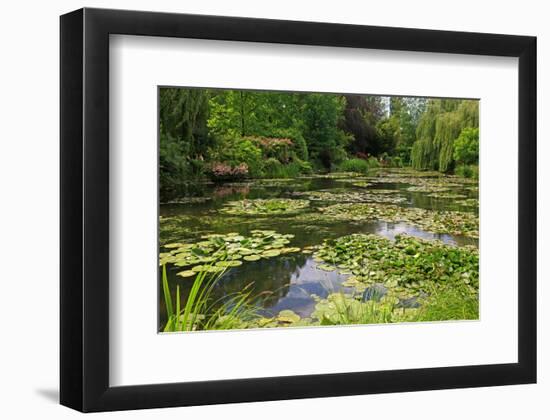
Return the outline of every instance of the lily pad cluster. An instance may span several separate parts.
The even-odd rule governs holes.
[[[475,198],[468,198],[466,199],[465,199],[457,201],[457,204],[467,207],[478,207],[479,205],[479,200]]]
[[[406,198],[395,194],[390,194],[384,191],[393,191],[391,190],[381,190],[385,192],[378,193],[378,190],[360,191],[347,190],[341,191],[325,191],[321,190],[319,191],[314,191],[294,192],[293,195],[306,197],[306,198],[311,201],[342,202],[372,202],[398,204],[408,201]]]
[[[240,215],[254,215],[258,216],[279,215],[285,215],[298,213],[309,207],[309,200],[297,199],[278,198],[274,199],[248,199],[228,202],[220,211],[227,214]]]
[[[369,221],[382,220],[388,222],[405,222],[411,224],[429,232],[438,233],[445,233],[470,237],[477,238],[479,234],[479,224],[477,215],[470,212],[442,211],[436,211],[417,208],[409,208],[392,205],[376,203],[340,203],[325,207],[320,209],[325,216],[338,220],[363,221]]]
[[[413,192],[430,193],[441,193],[449,190],[449,188],[444,186],[432,185],[417,185],[419,186],[414,186],[407,188],[407,191]]]
[[[336,240],[326,241],[315,254],[315,258],[343,274],[350,274],[348,287],[380,283],[395,292],[430,292],[434,286],[457,283],[468,286],[473,292],[477,292],[479,285],[479,254],[475,247],[458,247],[445,244],[439,241],[430,241],[408,236],[396,236],[395,241],[372,234],[354,234],[341,237]]]
[[[443,199],[462,199],[466,198],[466,196],[462,194],[452,193],[433,193],[428,195],[428,197]]]
[[[252,236],[244,236],[234,232],[226,234],[211,234],[202,236],[203,240],[195,243],[172,243],[164,245],[165,252],[160,253],[159,262],[161,266],[165,264],[172,264],[183,269],[177,274],[182,277],[192,277],[201,271],[214,272],[220,272],[232,267],[240,266],[243,262],[248,262],[275,257],[284,254],[299,252],[300,248],[287,246],[294,235],[288,234],[281,234],[271,230],[251,230]]]

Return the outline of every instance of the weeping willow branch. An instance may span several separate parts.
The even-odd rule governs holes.
[[[455,163],[453,157],[454,143],[464,128],[477,128],[479,124],[479,113],[478,100],[465,100],[461,101],[433,99],[429,102],[427,111],[419,121],[416,134],[417,139],[413,145],[411,155],[412,164],[415,169],[426,169],[447,172],[453,169]]]

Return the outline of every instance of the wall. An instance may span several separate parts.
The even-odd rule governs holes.
[[[539,280],[539,356],[548,351],[549,329],[542,330],[550,318],[550,310],[542,305],[549,292],[547,281],[550,265],[543,259],[550,251],[546,233],[550,233],[550,221],[541,216],[550,210],[550,194],[542,188],[550,179],[550,167],[543,160],[550,152],[549,143],[542,141],[550,136],[550,128],[542,118],[549,111],[550,34],[544,2],[531,0],[517,1],[464,1],[448,3],[422,0],[385,2],[315,1],[278,0],[269,2],[208,0],[189,2],[126,0],[55,1],[51,2],[21,0],[3,4],[0,27],[2,48],[0,104],[2,117],[1,132],[0,175],[3,197],[0,222],[1,287],[0,300],[2,343],[0,350],[0,413],[7,419],[29,418],[56,419],[75,418],[77,413],[56,404],[58,375],[58,154],[58,15],[83,6],[150,10],[411,27],[534,35],[539,36]],[[104,414],[100,418],[164,419],[197,416],[201,418],[286,418],[312,417],[320,420],[345,416],[356,417],[424,419],[501,418],[546,418],[550,410],[544,398],[550,393],[550,370],[544,357],[539,357],[539,384],[535,385],[277,402]]]

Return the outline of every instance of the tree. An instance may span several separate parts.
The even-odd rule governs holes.
[[[416,133],[416,140],[413,146],[411,154],[412,165],[416,169],[429,169],[447,172],[453,169],[455,162],[453,158],[454,143],[463,129],[468,127],[477,128],[479,124],[479,118],[478,101],[472,100],[433,99],[428,102],[426,111],[420,118]]]
[[[337,95],[321,94],[314,93],[305,95],[302,106],[301,113],[303,117],[304,137],[307,144],[310,158],[316,160],[326,168],[330,169],[333,164],[337,163],[345,157],[345,152],[344,148],[350,139],[339,127],[340,120],[345,106],[345,98]]]
[[[463,165],[477,164],[479,157],[479,129],[477,128],[468,127],[463,129],[454,143],[454,149],[453,156],[456,162]]]
[[[201,163],[209,146],[209,139],[207,127],[208,107],[208,100],[206,90],[200,89],[162,88],[159,93],[160,114],[159,131],[160,136],[159,169],[161,181],[161,186],[165,189],[169,189],[181,183],[191,175],[199,175]]]
[[[376,125],[385,115],[384,107],[380,97],[375,96],[355,95],[344,95],[346,101],[346,105],[344,109],[344,117],[341,123],[341,127],[343,131],[352,136],[347,149],[350,153],[355,154],[359,153],[366,154],[377,155],[380,151],[377,134]]]

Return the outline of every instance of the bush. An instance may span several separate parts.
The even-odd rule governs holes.
[[[369,163],[367,160],[356,158],[345,160],[340,164],[338,169],[344,172],[348,172],[367,173],[369,169]]]
[[[378,160],[374,157],[370,157],[367,162],[368,162],[369,169],[370,168],[379,168],[380,166],[380,164]]]
[[[399,156],[392,156],[391,158],[390,156],[388,163],[390,167],[399,168],[403,167],[403,161],[401,157]]]
[[[461,177],[478,179],[479,177],[479,167],[476,165],[462,165],[455,168],[455,173],[456,175]]]
[[[466,165],[471,164],[477,164],[479,156],[479,129],[469,127],[463,129],[458,137],[455,141],[453,147],[453,159],[460,164]]]
[[[288,164],[283,164],[274,158],[269,158],[264,162],[263,171],[265,177],[270,178],[290,178],[299,176],[299,175],[311,173],[312,171],[311,165],[307,162],[301,161],[300,159],[296,159]]]
[[[241,163],[236,166],[232,166],[229,164],[221,162],[214,162],[209,165],[208,172],[212,179],[216,181],[233,180],[245,178],[248,174],[248,167],[246,163]]]
[[[279,178],[278,174],[282,171],[282,166],[283,166],[279,160],[275,158],[268,158],[268,159],[264,161],[263,170],[263,175],[268,178]]]
[[[257,146],[249,139],[234,135],[227,135],[217,140],[217,145],[211,153],[212,160],[217,163],[222,163],[233,168],[245,163],[247,170],[247,174],[253,177],[260,177],[262,174],[262,153],[259,147]]]

